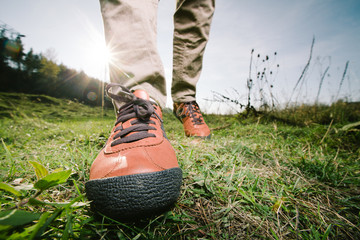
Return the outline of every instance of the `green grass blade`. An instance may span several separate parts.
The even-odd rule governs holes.
[[[20,195],[22,194],[13,187],[5,183],[1,182],[0,183],[0,190],[3,190],[13,194],[14,195],[18,197],[22,196]]]
[[[38,180],[42,179],[43,178],[49,174],[48,170],[44,167],[41,163],[33,161],[29,161],[29,162],[33,167]]]
[[[41,179],[37,181],[34,185],[34,187],[42,191],[66,182],[72,172],[71,170],[65,170],[67,171],[63,171],[52,173]]]

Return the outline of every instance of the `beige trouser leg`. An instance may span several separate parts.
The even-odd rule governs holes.
[[[100,0],[101,10],[104,23],[105,37],[108,46],[113,54],[112,61],[109,66],[111,82],[119,83],[124,86],[132,90],[141,89],[146,90],[152,99],[158,102],[161,107],[164,107],[166,102],[166,85],[163,66],[157,50],[156,30],[157,28],[157,14],[158,0]],[[123,104],[115,101],[115,106],[117,109]],[[117,94],[116,90],[111,93]]]
[[[103,17],[105,34],[106,41],[113,54],[112,61],[109,66],[110,70],[110,78],[111,82],[119,83],[133,90],[139,89],[143,89],[147,91],[152,99],[158,102],[161,107],[164,107],[166,102],[166,85],[163,66],[160,59],[157,49],[156,31],[157,21],[157,12],[158,0],[100,0],[102,16]],[[180,0],[177,4],[177,8],[174,18],[175,31],[174,32],[174,58],[173,63],[174,67],[173,74],[172,95],[175,102],[191,101],[195,100],[195,90],[202,66],[202,60],[205,47],[208,39],[211,20],[214,9],[214,0]],[[123,104],[115,101],[115,107],[118,108]],[[116,90],[112,92],[116,94]]]
[[[172,98],[174,102],[184,102],[195,101],[196,85],[199,79],[202,68],[203,56],[204,52],[209,36],[210,27],[215,6],[215,0],[178,0],[176,12],[174,16],[174,29],[173,52],[173,78],[171,91],[172,93]]]

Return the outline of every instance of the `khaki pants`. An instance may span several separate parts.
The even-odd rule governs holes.
[[[157,14],[158,0],[100,0],[102,16],[104,22],[105,36],[107,44],[113,54],[112,61],[109,66],[111,82],[119,83],[132,90],[141,89],[146,90],[152,98],[163,108],[166,103],[166,84],[163,66],[157,50]],[[186,102],[195,100],[196,88],[196,84],[199,78],[202,67],[203,55],[208,40],[210,27],[215,5],[215,0],[178,0],[176,11],[174,15],[173,60],[173,75],[171,91],[174,102]],[[120,107],[121,103],[115,101],[115,107]],[[116,95],[116,89],[112,91]]]

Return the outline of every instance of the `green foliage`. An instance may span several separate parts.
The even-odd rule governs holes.
[[[14,195],[18,197],[21,196],[21,193],[11,186],[5,183],[0,182],[0,190],[3,190],[13,194]]]
[[[43,178],[39,179],[34,185],[35,188],[41,190],[39,191],[43,191],[52,187],[66,182],[71,173],[71,170],[69,170],[65,171],[55,172],[48,175]]]
[[[360,102],[352,102],[350,103],[340,100],[328,106],[329,105],[305,105],[305,104],[298,106],[288,107],[285,109],[272,112],[268,113],[268,116],[282,120],[290,124],[296,125],[305,126],[316,123],[321,124],[330,124],[332,121],[336,124],[344,124],[359,121],[360,119]]]
[[[103,110],[99,107],[92,107],[81,104],[75,101],[67,100],[63,100],[44,95],[13,93],[0,93],[0,118],[7,118],[15,120],[16,122],[19,117],[27,119],[35,118],[40,120],[43,119],[59,120],[63,121],[66,118],[74,118],[78,119],[82,118],[95,117],[100,118],[106,116],[114,117],[114,113],[112,108]],[[45,125],[42,127],[46,127],[46,123]]]
[[[29,161],[30,164],[34,167],[36,176],[37,178],[37,180],[39,180],[43,178],[49,174],[48,170],[42,165],[39,163],[35,161]]]
[[[46,57],[42,56],[41,57],[40,63],[41,67],[39,69],[39,73],[46,79],[49,81],[48,84],[53,84],[57,77],[60,71],[60,69],[58,65],[54,62],[52,60],[48,60]],[[46,85],[48,85],[47,84],[43,84]]]
[[[84,197],[81,195],[70,202],[59,203],[57,202],[46,202],[38,200],[44,192],[44,191],[61,184],[66,183],[72,172],[71,170],[52,172],[54,173],[48,173],[48,171],[40,162],[30,161],[30,163],[34,168],[35,173],[38,179],[34,184],[34,188],[30,188],[26,192],[23,187],[21,192],[6,183],[0,183],[0,190],[13,194],[19,197],[19,201],[15,202],[11,201],[5,205],[10,209],[0,211],[0,228],[1,232],[0,237],[2,239],[26,239],[45,238],[44,234],[50,224],[55,220],[60,217],[62,212],[65,211],[67,216],[72,213],[71,207],[75,207],[75,204]],[[54,208],[47,211],[34,211],[32,207],[40,206],[45,207],[50,206]],[[77,206],[85,206],[88,204],[79,204]],[[71,221],[66,225],[72,225]],[[65,230],[66,234],[68,234],[67,228]],[[32,191],[37,188],[37,191]]]
[[[0,212],[0,225],[12,226],[13,227],[22,226],[30,223],[34,221],[39,219],[41,215],[40,213],[35,213],[22,210],[14,209],[13,210],[9,210],[3,211]]]
[[[2,86],[1,91],[10,92],[40,94],[44,94],[55,97],[71,99],[72,100],[76,99],[87,104],[101,106],[104,93],[103,90],[103,83],[97,79],[89,77],[83,72],[79,72],[69,68],[62,64],[58,65],[52,57],[47,57],[43,54],[35,54],[32,49],[25,53],[21,39],[25,36],[18,33],[15,35],[5,27],[1,25],[0,34],[0,77]],[[111,107],[111,102],[105,98],[106,105]]]
[[[3,141],[0,152],[0,186],[1,216],[11,217],[11,211],[16,210],[16,216],[24,216],[24,222],[17,226],[0,224],[0,239],[297,239],[360,239],[360,201],[358,188],[360,176],[359,124],[347,115],[342,114],[344,122],[338,121],[336,115],[324,124],[299,118],[310,116],[294,110],[297,122],[279,120],[292,118],[290,113],[272,112],[278,118],[261,115],[242,118],[236,116],[204,115],[205,119],[212,129],[213,135],[211,140],[203,141],[185,137],[181,125],[169,111],[164,111],[164,123],[167,135],[176,152],[183,174],[183,183],[180,197],[175,207],[166,213],[136,222],[119,222],[91,212],[85,197],[84,183],[88,180],[91,163],[103,146],[115,121],[113,110],[104,109],[105,117],[101,114],[102,109],[41,95],[0,94],[1,102],[0,135]],[[341,109],[339,104],[338,112],[347,113]]]

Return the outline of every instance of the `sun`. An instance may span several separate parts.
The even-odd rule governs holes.
[[[95,59],[100,63],[103,63],[104,65],[108,65],[111,63],[112,59],[112,55],[111,51],[107,45],[103,42],[98,42],[100,43],[94,44],[93,48],[93,52],[92,54]]]
[[[93,46],[93,51],[92,55],[96,62],[103,66],[108,66],[112,61],[112,55],[111,51],[107,45],[103,42],[99,43],[98,43]]]
[[[112,61],[112,54],[109,48],[106,44],[104,39],[100,37],[90,39],[84,47],[84,51],[85,53],[83,57],[83,64],[84,68],[83,70],[91,75],[96,77],[103,81],[108,81],[106,74],[109,71],[107,70],[109,65]]]

